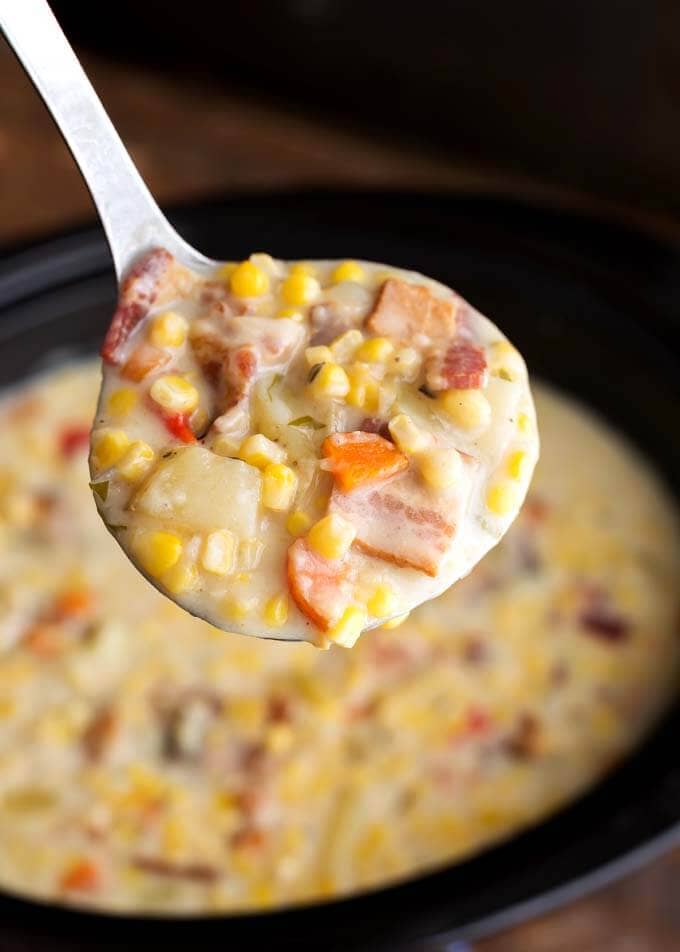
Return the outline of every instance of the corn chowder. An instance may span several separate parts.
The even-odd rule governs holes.
[[[550,813],[595,781],[627,753],[675,693],[678,668],[678,525],[674,508],[645,462],[584,409],[541,387],[536,388],[544,449],[527,502],[504,541],[460,584],[418,610],[399,628],[368,632],[351,652],[228,636],[191,617],[145,582],[107,534],[89,501],[86,453],[99,376],[94,361],[32,381],[0,403],[3,437],[0,447],[0,601],[0,887],[29,895],[107,909],[194,913],[262,908],[346,894],[458,860]],[[234,580],[236,595],[247,583]]]
[[[229,630],[351,647],[363,629],[394,620],[462,578],[503,535],[521,507],[538,453],[538,437],[526,370],[521,356],[486,318],[446,287],[420,275],[356,261],[287,264],[260,253],[237,265],[225,265],[207,280],[189,272],[161,249],[146,255],[127,277],[103,348],[104,376],[90,454],[92,485],[103,520],[135,564],[158,588],[191,612]]]

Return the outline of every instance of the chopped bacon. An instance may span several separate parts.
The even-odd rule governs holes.
[[[90,425],[73,424],[65,426],[61,431],[59,435],[59,447],[61,455],[68,458],[85,449],[89,445],[90,431]]]
[[[451,513],[456,504],[450,500],[435,503],[426,489],[410,470],[379,487],[370,486],[348,493],[333,490],[330,503],[330,511],[340,514],[353,524],[357,532],[354,544],[366,553],[397,565],[413,568],[433,577],[437,575],[442,560],[449,549],[457,527]]]
[[[299,538],[288,549],[287,570],[288,583],[291,595],[301,612],[319,628],[325,631],[341,616],[343,611],[351,601],[353,588],[349,560],[347,556],[342,560],[327,560],[312,550],[305,539]]]
[[[449,389],[478,389],[485,385],[488,375],[486,358],[482,349],[469,341],[455,341],[442,351],[437,351],[428,357],[425,367],[427,388],[434,393]]]
[[[183,879],[208,884],[215,882],[220,877],[217,868],[204,863],[172,863],[160,857],[138,856],[133,859],[133,865],[142,872],[169,878]]]
[[[329,469],[341,490],[347,493],[360,486],[383,482],[409,467],[407,457],[397,449],[393,443],[376,434],[359,431],[344,433],[335,433],[325,439],[321,447],[322,453],[328,462]]]
[[[518,760],[528,760],[537,757],[541,752],[543,733],[539,719],[532,713],[522,713],[516,725],[509,736],[505,738],[503,746],[509,755]]]
[[[393,442],[387,421],[381,419],[376,417],[366,417],[361,423],[359,429],[367,433],[377,433],[385,439]]]
[[[96,712],[94,716],[87,726],[82,736],[82,749],[89,760],[95,762],[101,759],[113,742],[119,723],[118,719],[112,707],[107,705]]]
[[[123,366],[121,372],[122,376],[134,382],[140,382],[150,374],[159,371],[171,361],[171,357],[169,353],[146,342],[141,342],[134,350]]]
[[[410,283],[399,279],[390,278],[383,283],[374,307],[365,324],[372,333],[388,337],[394,341],[411,344],[420,337],[425,337],[432,341],[448,341],[454,336],[456,329],[456,298],[438,298],[427,287]]]
[[[122,361],[124,345],[135,328],[148,313],[153,305],[168,300],[177,295],[182,284],[186,284],[189,279],[189,272],[183,266],[179,265],[171,254],[163,248],[156,248],[143,255],[127,274],[120,287],[118,304],[101,350],[101,356],[108,363],[119,366]]]
[[[309,313],[311,328],[310,346],[327,344],[355,325],[351,316],[342,312],[335,302],[321,302],[311,307]]]
[[[67,590],[58,595],[54,599],[39,615],[24,634],[23,641],[28,650],[42,658],[52,658],[58,656],[67,647],[68,641],[67,634],[63,626],[68,622],[72,622],[79,634],[92,618],[96,604],[93,591],[82,588]]]

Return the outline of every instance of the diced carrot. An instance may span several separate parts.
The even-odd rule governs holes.
[[[348,492],[360,486],[372,483],[382,482],[407,468],[408,462],[407,457],[396,448],[394,444],[375,433],[368,433],[360,431],[345,433],[335,433],[325,439],[322,445],[322,452],[330,464],[330,469],[340,487],[344,492]]]
[[[144,341],[135,349],[125,363],[121,371],[122,376],[135,382],[140,382],[149,374],[159,370],[171,360],[170,354]]]
[[[66,591],[57,597],[54,603],[51,614],[54,620],[64,620],[70,618],[81,617],[90,614],[94,606],[94,598],[93,594],[90,590],[83,588]]]
[[[62,455],[67,458],[72,456],[79,451],[84,449],[89,445],[90,429],[90,425],[75,424],[65,426],[61,431],[59,435],[59,448]]]
[[[101,880],[101,872],[99,867],[93,860],[86,858],[77,860],[66,868],[60,880],[60,886],[63,890],[87,892],[91,892],[95,890],[99,887]]]
[[[31,627],[24,637],[23,642],[32,653],[41,658],[47,659],[56,657],[64,650],[65,644],[63,633],[58,625],[46,622],[38,622]]]
[[[301,612],[323,631],[327,630],[334,621],[341,616],[343,610],[351,602],[352,592],[350,568],[347,558],[340,560],[327,560],[313,551],[304,538],[299,538],[288,549],[287,572],[288,582],[291,595]]]
[[[173,414],[163,414],[163,419],[169,432],[178,439],[185,443],[196,443],[197,439],[189,423],[189,414],[175,413]]]

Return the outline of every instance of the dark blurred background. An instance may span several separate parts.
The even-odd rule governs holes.
[[[105,4],[55,0],[52,4],[143,174],[163,205],[241,191],[316,186],[491,193],[604,216],[678,238],[680,226],[680,0],[419,0],[410,4],[385,0],[142,0],[120,0]],[[0,244],[7,245],[93,219],[93,208],[72,161],[31,86],[0,39]],[[677,851],[625,881],[553,915],[478,944],[476,952],[663,952],[680,949],[680,918],[676,888],[680,855]]]

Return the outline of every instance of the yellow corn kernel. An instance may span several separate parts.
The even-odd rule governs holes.
[[[223,281],[228,282],[237,267],[237,263],[233,262],[226,262],[217,270],[217,278]]]
[[[389,359],[394,350],[394,345],[388,338],[382,337],[375,337],[364,342],[359,349],[356,355],[357,359],[363,361],[370,363],[384,363]]]
[[[150,575],[157,577],[161,576],[178,562],[182,553],[183,547],[181,539],[174,534],[162,531],[145,531],[140,533],[133,539],[133,552],[143,569]]]
[[[292,469],[283,463],[272,463],[264,469],[262,491],[262,502],[264,507],[276,511],[285,511],[291,507],[297,489],[298,477]]]
[[[303,322],[305,318],[304,314],[297,308],[293,307],[286,307],[279,310],[277,314],[277,318],[289,319],[299,323]]]
[[[307,305],[314,301],[318,296],[320,292],[320,285],[318,280],[309,274],[298,272],[290,274],[283,283],[281,287],[281,295],[286,304],[298,307]]]
[[[332,359],[339,363],[343,363],[349,361],[361,345],[364,339],[362,332],[355,328],[345,331],[330,344],[330,350],[332,354]]]
[[[268,626],[273,627],[280,627],[284,625],[288,618],[289,607],[287,595],[282,593],[272,597],[266,604],[263,613],[263,619]]]
[[[464,429],[477,429],[488,426],[491,421],[491,407],[488,400],[480,390],[474,389],[451,389],[444,392],[438,399],[438,404],[451,419],[456,424]]]
[[[292,536],[297,537],[304,535],[308,530],[311,524],[311,519],[308,514],[300,510],[296,510],[289,515],[286,522],[286,526],[287,530]]]
[[[127,450],[130,444],[130,440],[124,431],[116,429],[103,429],[92,433],[92,460],[96,469],[101,470],[108,469],[119,461]]]
[[[317,398],[343,399],[348,393],[351,386],[346,372],[340,365],[333,363],[324,363],[309,386],[312,395]]]
[[[281,754],[286,752],[292,747],[295,737],[294,732],[290,725],[283,723],[275,723],[268,728],[265,738],[265,745],[270,752],[276,754]]]
[[[518,501],[518,488],[513,484],[508,482],[494,483],[487,491],[486,500],[487,507],[494,515],[503,516],[507,515],[517,507]]]
[[[515,347],[508,340],[498,340],[489,349],[489,365],[493,374],[509,381],[514,381],[522,378],[526,372],[524,361]]]
[[[389,422],[388,426],[390,433],[399,449],[408,455],[420,453],[427,449],[430,444],[430,439],[428,434],[416,425],[408,415],[401,413],[392,418]]]
[[[517,421],[517,425],[518,429],[521,433],[526,434],[531,431],[531,419],[528,414],[523,412],[518,415]]]
[[[351,546],[356,535],[356,531],[353,525],[340,516],[334,513],[330,513],[313,525],[309,532],[308,539],[309,543],[316,552],[326,559],[339,559],[343,557]]]
[[[165,821],[162,832],[162,847],[164,856],[171,859],[176,858],[180,855],[187,846],[188,838],[188,834],[186,822],[179,816],[175,814],[168,817]]]
[[[144,441],[138,440],[131,443],[127,451],[117,465],[117,469],[121,476],[130,481],[136,481],[146,474],[153,463],[155,458],[155,453],[151,446]]]
[[[506,470],[511,479],[518,480],[523,480],[528,466],[528,457],[526,452],[522,450],[517,450],[508,455],[506,466]]]
[[[222,529],[209,533],[204,540],[201,552],[201,564],[205,570],[217,575],[229,575],[235,570],[238,542],[234,534],[228,530]]]
[[[241,442],[225,434],[217,434],[210,445],[211,450],[218,455],[229,457],[237,456]]]
[[[305,351],[305,359],[309,367],[324,363],[333,362],[333,356],[329,347],[322,345],[309,347]]]
[[[392,354],[387,362],[387,370],[396,376],[408,381],[415,380],[419,372],[422,361],[420,354],[413,347],[401,347]]]
[[[315,277],[317,276],[317,267],[310,262],[297,262],[292,265],[290,269],[290,274],[300,274]]]
[[[356,363],[347,370],[350,388],[344,400],[351,406],[363,409],[370,413],[378,410],[380,395],[380,383],[374,378],[366,364]]]
[[[190,413],[197,407],[199,400],[198,390],[188,381],[180,375],[164,375],[155,380],[149,391],[151,398],[159,405],[168,411],[183,413]]]
[[[389,621],[384,623],[380,628],[387,630],[391,630],[396,628],[402,625],[408,618],[411,613],[408,612],[401,615],[397,616]]]
[[[243,261],[235,268],[230,277],[230,287],[233,293],[239,297],[259,297],[264,295],[269,291],[270,279],[266,272],[250,261]]]
[[[179,348],[186,341],[188,330],[188,323],[185,318],[173,311],[168,311],[153,317],[150,328],[150,338],[153,344],[159,347]]]
[[[178,595],[194,589],[197,585],[199,580],[196,568],[191,564],[184,564],[178,563],[163,574],[162,581],[164,586],[171,594]]]
[[[422,453],[418,460],[419,469],[426,482],[435,489],[445,489],[456,484],[462,475],[463,465],[462,459],[458,451],[452,448],[432,448]]]
[[[331,278],[331,283],[339,283],[347,281],[361,283],[366,278],[366,273],[363,267],[357,262],[353,260],[346,260],[336,267],[332,273]]]
[[[264,469],[273,463],[281,463],[285,458],[285,452],[278,444],[261,434],[255,434],[246,438],[239,449],[238,455],[241,460],[259,469]]]
[[[369,613],[373,616],[377,618],[387,617],[394,612],[396,605],[396,599],[395,594],[391,587],[385,584],[380,584],[375,589],[368,601],[367,606]]]
[[[355,644],[359,637],[367,622],[367,616],[364,610],[356,606],[349,606],[344,612],[342,616],[338,622],[328,630],[327,635],[331,641],[344,647],[350,648]]]
[[[136,405],[138,401],[138,395],[136,391],[131,388],[125,387],[112,391],[107,400],[107,410],[110,415],[122,417],[128,415]]]
[[[225,614],[231,619],[238,621],[242,621],[254,612],[257,606],[257,601],[254,597],[248,598],[230,595],[223,602],[222,607]]]

